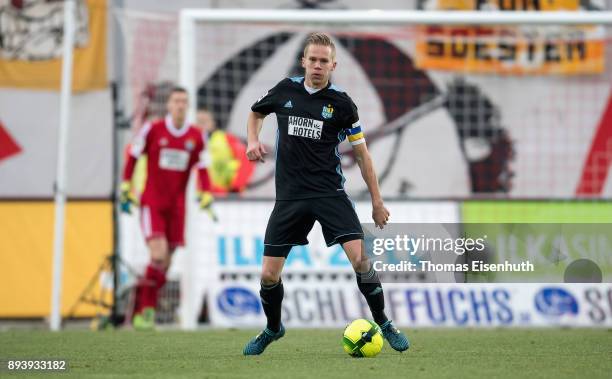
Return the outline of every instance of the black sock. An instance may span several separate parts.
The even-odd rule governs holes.
[[[284,290],[282,280],[279,280],[279,282],[271,285],[265,285],[261,282],[260,297],[267,320],[267,328],[276,333],[280,330],[281,316],[281,306],[284,294]]]
[[[374,320],[379,325],[381,325],[388,321],[388,319],[384,311],[384,295],[381,283],[376,271],[371,266],[369,271],[364,273],[356,273],[357,282],[359,289],[366,299]]]

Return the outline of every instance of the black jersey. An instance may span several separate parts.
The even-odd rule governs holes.
[[[364,141],[360,126],[357,108],[349,96],[342,90],[330,83],[324,88],[312,94],[305,89],[303,76],[283,79],[251,107],[252,111],[266,115],[272,113],[276,114],[278,125],[276,144],[276,200],[286,200],[338,196],[345,196],[344,183],[345,179],[342,172],[338,145],[348,136],[353,145]]]

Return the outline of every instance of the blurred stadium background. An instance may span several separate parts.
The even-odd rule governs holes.
[[[149,259],[136,217],[114,213],[116,185],[129,138],[150,118],[163,115],[165,97],[172,84],[182,82],[181,56],[190,58],[194,105],[211,110],[220,129],[244,141],[246,120],[250,105],[282,77],[300,74],[301,44],[309,31],[322,30],[332,34],[338,46],[338,69],[333,76],[334,83],[347,90],[359,107],[368,143],[393,222],[575,224],[612,223],[612,25],[580,25],[430,26],[418,25],[370,26],[357,24],[317,26],[298,23],[193,23],[188,55],[180,50],[179,10],[184,9],[370,9],[371,1],[282,0],[248,1],[229,0],[154,2],[139,0],[78,0],[77,5],[72,98],[67,170],[68,184],[61,314],[67,320],[89,320],[109,314],[116,282],[116,313],[120,315],[129,307],[131,289]],[[54,191],[59,123],[63,5],[61,1],[0,0],[0,324],[46,321],[51,309]],[[216,224],[196,209],[195,195],[190,196],[186,248],[177,252],[158,312],[159,323],[173,328],[224,327],[257,327],[265,321],[257,294],[265,224],[274,202],[273,152],[266,163],[247,170],[238,189],[219,188],[215,209],[220,220]],[[601,269],[603,284],[584,285],[510,284],[447,285],[426,283],[418,276],[388,286],[388,308],[401,327],[500,327],[612,327],[612,245],[609,230],[583,249],[569,240],[554,268],[561,273],[577,258],[589,258]],[[326,248],[317,225],[307,247],[294,248],[285,268],[285,320],[290,327],[340,328],[367,310],[360,301],[350,265],[338,247]],[[382,0],[375,3],[377,9],[426,10],[467,10],[612,11],[611,0],[505,1],[425,0]],[[346,184],[363,222],[370,221],[369,199],[357,166],[347,150],[343,160]],[[266,119],[261,140],[274,149],[275,118]],[[453,314],[451,290],[460,291],[462,316]],[[515,248],[514,252],[529,259],[529,249]],[[508,301],[495,301],[495,290],[504,293]],[[545,294],[561,295],[561,306]],[[525,234],[509,232],[510,236],[523,241]],[[545,233],[532,226],[531,233]]]

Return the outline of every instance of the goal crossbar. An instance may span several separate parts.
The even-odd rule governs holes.
[[[342,25],[351,24],[385,26],[413,24],[426,25],[436,24],[455,25],[477,24],[506,25],[530,24],[545,25],[557,24],[572,25],[597,24],[612,24],[612,11],[593,12],[581,11],[514,11],[510,12],[500,11],[429,11],[403,10],[269,10],[219,9],[183,9],[180,13],[181,22],[192,20],[203,21],[212,23],[235,22],[261,23],[278,22],[297,22],[309,24],[331,24]]]

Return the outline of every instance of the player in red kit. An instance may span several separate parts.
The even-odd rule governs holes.
[[[159,291],[166,283],[166,273],[170,265],[173,252],[178,247],[184,245],[185,203],[187,185],[192,168],[197,165],[198,177],[198,195],[201,209],[209,209],[212,202],[203,133],[185,122],[188,105],[188,95],[185,89],[177,87],[171,91],[167,103],[168,114],[165,118],[145,124],[138,133],[133,143],[125,166],[121,188],[121,204],[123,212],[130,213],[133,201],[131,187],[131,180],[136,162],[139,156],[147,154],[147,163],[146,182],[140,201],[140,222],[150,252],[151,260],[137,288],[133,324],[136,329],[150,329],[154,328],[155,311]]]

